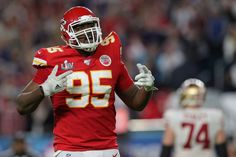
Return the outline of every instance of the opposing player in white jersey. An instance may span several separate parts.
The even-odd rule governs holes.
[[[208,108],[204,108],[200,107],[204,104],[206,93],[206,89],[204,84],[201,80],[192,78],[184,81],[179,90],[180,94],[180,101],[181,109],[175,109],[169,110],[165,113],[164,117],[166,121],[166,128],[163,139],[163,143],[161,152],[160,157],[215,157],[216,155],[219,157],[228,157],[226,146],[226,138],[224,130],[223,121],[223,113],[218,109]]]

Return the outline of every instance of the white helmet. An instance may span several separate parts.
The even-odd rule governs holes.
[[[195,78],[192,78],[185,80],[182,84],[180,88],[180,104],[182,107],[191,106],[199,106],[203,105],[203,104],[205,100],[206,93],[206,89],[205,84],[200,80]]]

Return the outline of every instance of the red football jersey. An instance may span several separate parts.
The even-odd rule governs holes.
[[[33,81],[39,84],[43,83],[45,81],[55,65],[59,66],[57,74],[58,75],[68,70],[73,70],[73,73],[67,76],[67,88],[63,91],[55,94],[51,97],[54,113],[54,146],[55,150],[68,150],[72,151],[81,150],[94,150],[115,148],[119,147],[117,145],[115,129],[115,109],[114,105],[115,97],[115,91],[124,91],[134,83],[129,75],[125,66],[120,58],[121,44],[119,37],[116,33],[112,32],[103,41],[98,47],[94,55],[86,57],[82,56],[78,51],[67,46],[59,46],[41,49],[36,52],[33,62],[33,66],[38,69],[33,80]]]

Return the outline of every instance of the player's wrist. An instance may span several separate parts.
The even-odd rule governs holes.
[[[45,94],[42,86],[40,84],[39,89],[40,91],[43,96],[45,96]]]
[[[50,90],[48,86],[47,82],[44,83],[40,85],[42,93],[43,93],[45,97],[48,96],[52,95],[51,94]]]
[[[146,92],[155,91],[153,90],[157,90],[159,89],[155,87],[154,84],[151,86],[145,86],[144,89]]]
[[[153,88],[151,87],[144,87],[144,90],[147,92],[149,92],[153,90]]]
[[[154,84],[155,79],[150,73],[149,79],[150,77],[149,81],[150,80],[147,86],[144,86],[145,91],[149,92],[154,90],[158,90],[159,89],[155,87]]]

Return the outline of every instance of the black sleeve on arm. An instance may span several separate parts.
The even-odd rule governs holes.
[[[226,143],[221,143],[223,144],[216,144],[215,147],[216,152],[218,157],[228,157],[227,147]]]
[[[162,148],[161,152],[160,157],[171,157],[171,155],[173,147],[171,144],[171,146],[163,145]]]

